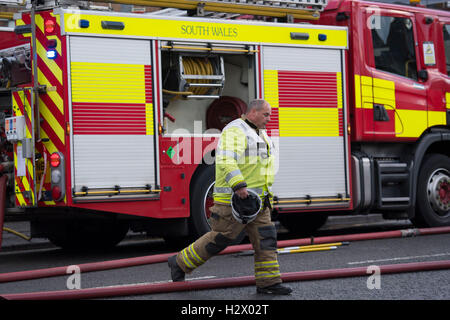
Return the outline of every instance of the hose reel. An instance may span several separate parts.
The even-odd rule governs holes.
[[[201,99],[207,98],[208,99],[220,97],[224,86],[225,80],[224,64],[222,56],[216,55],[201,56],[199,55],[187,55],[179,54],[177,57],[178,61],[168,70],[164,82],[164,88],[163,93],[171,95],[181,95],[185,98],[190,99],[194,98]]]
[[[221,131],[228,123],[240,117],[245,113],[247,109],[247,105],[244,101],[237,97],[223,96],[218,99],[214,100],[210,105],[207,110],[206,117],[206,123],[207,129],[217,129]]]

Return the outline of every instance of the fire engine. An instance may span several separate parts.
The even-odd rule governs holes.
[[[170,7],[187,10],[180,15],[136,14],[83,9],[78,2],[64,0],[56,3],[33,1],[27,9],[15,14],[14,42],[1,50],[2,171],[9,178],[4,201],[8,212],[22,210],[30,220],[32,237],[46,237],[59,247],[72,248],[114,245],[121,241],[129,230],[161,236],[168,240],[196,237],[210,230],[208,222],[215,177],[214,155],[221,129],[229,122],[244,113],[249,100],[260,98],[267,100],[273,108],[267,130],[277,148],[277,172],[274,186],[274,217],[292,232],[310,232],[322,226],[329,215],[378,213],[390,219],[410,219],[418,226],[450,226],[450,126],[450,16],[448,12],[412,6],[350,0],[287,0],[267,1],[173,0]],[[153,6],[167,6],[161,0],[145,0],[138,3]]]

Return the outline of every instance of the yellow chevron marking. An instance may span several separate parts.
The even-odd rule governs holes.
[[[59,94],[58,92],[54,91],[53,92],[49,91],[47,94],[51,100],[52,100],[59,110],[60,110],[61,114],[64,114],[64,108],[63,110],[64,105],[63,100]]]
[[[30,177],[33,181],[34,177],[34,171],[33,162],[31,161],[27,161],[26,165],[27,165],[28,172],[30,176]]]
[[[40,42],[38,39],[36,42],[37,49],[37,53],[47,66],[61,85],[63,82],[62,70],[59,67],[54,60],[50,59],[47,58],[47,52],[45,48]],[[46,78],[44,77],[42,72],[38,71],[38,79],[40,84],[46,84],[50,85],[50,84]]]
[[[22,176],[24,177],[20,177],[21,180],[24,187],[25,191],[29,191],[31,190],[29,182],[27,178],[25,177],[27,176]]]
[[[35,199],[33,190],[34,188],[34,174],[33,161],[30,159],[24,159],[25,165],[25,170],[28,174],[30,178],[29,181],[26,175],[18,177],[21,181],[23,185],[24,190],[20,191],[29,191],[32,198],[28,199],[31,205],[35,205]],[[27,98],[25,91],[19,91],[17,95],[18,97],[14,97],[13,103],[14,111],[14,116],[21,116],[30,117],[31,113],[31,107]],[[26,201],[22,194],[19,192],[15,194],[21,206],[26,206]],[[16,149],[14,149],[14,163],[16,170],[18,167],[18,155]],[[26,138],[32,138],[32,133],[26,125]],[[23,104],[24,108],[24,112],[23,114],[19,107],[18,108],[19,103],[18,99]],[[18,146],[22,147],[22,142],[18,141]],[[15,180],[15,187],[18,191],[18,187]]]
[[[48,142],[44,142],[44,144],[48,152],[51,154],[59,151],[51,141],[44,129],[41,126],[40,131],[41,139],[45,139],[46,138],[50,140]]]
[[[40,110],[41,114],[46,120],[50,125],[53,130],[63,144],[64,144],[65,137],[65,133],[64,129],[54,116],[49,110],[45,103],[40,99],[39,100],[40,105]]]
[[[16,192],[15,194],[17,199],[19,203],[19,206],[26,206],[26,202],[21,192]]]
[[[13,104],[14,110],[14,116],[19,116],[23,115],[19,107],[18,99],[14,98]],[[25,101],[25,96],[23,91],[19,91],[18,94],[19,98],[23,105],[24,99]]]
[[[63,100],[57,91],[47,91],[48,96],[53,102],[55,104],[62,114],[64,114],[64,110],[63,107],[64,105]],[[38,71],[39,84],[44,84],[50,86],[51,86],[51,84],[43,73],[39,70]]]

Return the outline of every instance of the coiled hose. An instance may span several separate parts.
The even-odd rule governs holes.
[[[196,57],[183,57],[183,63],[184,71],[185,75],[214,75],[214,70],[213,66],[211,62],[208,58]],[[209,91],[209,87],[192,87],[191,90],[195,95],[205,95]],[[188,83],[210,83],[210,80],[202,79],[189,79]]]

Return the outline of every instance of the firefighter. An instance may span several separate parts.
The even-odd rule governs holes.
[[[275,226],[271,220],[272,196],[271,187],[273,183],[275,166],[274,145],[264,129],[270,119],[271,109],[269,103],[264,100],[252,100],[249,105],[246,113],[242,117],[231,122],[223,129],[216,153],[216,176],[214,192],[214,206],[210,208],[211,214],[210,222],[212,230],[178,253],[168,259],[171,275],[173,281],[184,281],[186,273],[190,273],[209,259],[220,252],[235,241],[243,231],[247,232],[254,249],[254,270],[257,292],[260,293],[288,295],[293,290],[281,284],[279,265],[277,258],[277,234]]]

